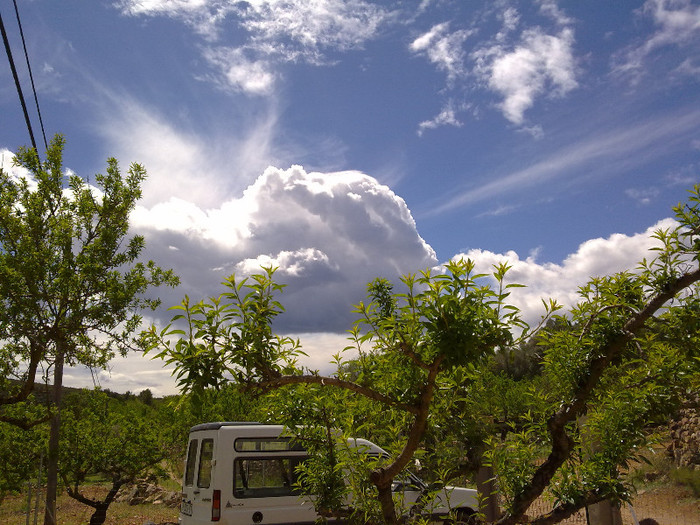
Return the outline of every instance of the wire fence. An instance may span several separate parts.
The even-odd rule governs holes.
[[[645,519],[651,519],[660,525],[700,525],[700,499],[691,496],[689,492],[677,486],[669,485],[652,490],[641,491],[636,495],[629,505],[625,504],[621,508],[622,525],[637,525]],[[585,508],[561,523],[565,525],[589,525],[588,517]],[[538,500],[530,508],[528,515],[534,517],[545,513],[551,510],[551,505],[546,501]],[[590,525],[596,525],[591,521]]]

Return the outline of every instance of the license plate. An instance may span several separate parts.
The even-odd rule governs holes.
[[[181,513],[185,515],[190,516],[192,515],[192,506],[191,502],[182,500],[184,501],[181,502],[180,509]]]

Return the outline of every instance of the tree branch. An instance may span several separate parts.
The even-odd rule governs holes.
[[[399,348],[406,356],[410,358],[415,365],[424,370],[430,371],[431,366],[420,359],[411,346],[403,341],[399,343]]]
[[[77,485],[77,483],[75,487],[72,487],[67,478],[63,473],[60,473],[69,496],[74,499],[84,504],[93,508],[97,508],[100,503],[94,500],[88,498],[79,492]]]
[[[506,515],[497,523],[504,525],[513,523],[523,515],[535,499],[540,496],[557,471],[570,455],[574,444],[565,427],[585,412],[588,400],[607,367],[623,352],[626,346],[644,326],[646,322],[668,301],[685,288],[700,280],[700,268],[694,271],[684,274],[671,283],[661,292],[657,293],[640,311],[636,313],[625,323],[622,334],[616,337],[603,347],[598,358],[592,360],[587,374],[582,377],[575,392],[574,398],[570,402],[563,405],[548,419],[547,426],[551,437],[552,447],[549,455],[545,461],[535,472],[530,483],[519,493],[515,495],[512,513]]]
[[[23,430],[28,430],[32,428],[49,420],[51,416],[47,415],[35,420],[28,420],[24,418],[15,418],[10,416],[0,415],[0,421],[5,423],[10,424]]]
[[[257,389],[263,392],[267,392],[273,389],[289,385],[304,384],[312,384],[322,386],[333,386],[359,394],[369,399],[403,410],[412,414],[419,414],[420,410],[419,406],[403,403],[372,389],[353,382],[333,377],[314,375],[288,375],[262,381],[248,385],[246,389]]]
[[[22,386],[19,391],[14,395],[5,397],[0,395],[0,405],[16,404],[27,399],[34,388],[36,372],[43,352],[41,347],[37,344],[30,340],[30,357],[29,366],[26,373],[27,380],[22,383]]]

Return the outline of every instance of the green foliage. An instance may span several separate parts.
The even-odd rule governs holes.
[[[176,283],[177,279],[171,272],[162,270],[151,261],[144,263],[137,261],[144,247],[144,238],[138,235],[128,238],[129,216],[141,194],[140,186],[146,175],[144,168],[133,163],[125,177],[121,175],[116,160],[109,159],[106,174],[95,175],[97,187],[92,187],[75,174],[65,174],[62,162],[64,139],[57,134],[46,153],[47,160],[41,164],[35,150],[21,148],[15,158],[15,164],[27,170],[29,177],[16,177],[0,169],[0,342],[0,384],[3,394],[0,399],[3,404],[21,400],[31,390],[38,362],[53,360],[60,353],[68,364],[104,366],[116,351],[124,353],[131,347],[131,337],[142,319],[136,312],[140,307],[154,308],[159,301],[142,296],[150,286]],[[21,392],[27,382],[30,388]],[[20,381],[9,384],[8,379]]]
[[[513,341],[510,325],[524,327],[515,308],[504,303],[509,294],[506,290],[515,286],[503,282],[508,269],[506,265],[496,267],[492,276],[500,287],[496,291],[486,284],[484,275],[474,273],[474,262],[469,260],[456,260],[445,264],[445,273],[433,274],[427,270],[417,275],[407,275],[401,279],[407,291],[391,296],[385,280],[376,280],[369,287],[371,302],[358,304],[356,311],[360,316],[353,334],[359,344],[370,343],[387,353],[403,348],[403,354],[429,364],[440,358],[446,368],[473,362],[493,353],[494,349],[509,346]]]
[[[218,297],[192,304],[186,296],[182,303],[170,309],[182,312],[175,315],[169,325],[159,331],[153,326],[149,331],[142,333],[142,341],[145,348],[159,351],[154,355],[175,366],[178,385],[183,391],[199,395],[208,388],[218,389],[229,381],[229,373],[242,384],[278,376],[292,367],[299,352],[298,343],[289,338],[273,335],[271,326],[273,319],[283,311],[281,304],[274,299],[274,295],[282,290],[284,286],[274,282],[272,278],[275,269],[266,268],[264,272],[239,281],[232,275],[222,283],[227,290]]]
[[[158,472],[158,464],[165,456],[165,448],[161,438],[162,428],[156,413],[144,405],[136,405],[115,401],[99,390],[85,391],[67,396],[63,410],[60,463],[59,469],[64,480],[68,486],[79,487],[91,474],[103,474],[111,481],[118,480],[122,482],[131,481],[153,470]]]
[[[64,364],[104,367],[117,352],[124,354],[136,344],[132,337],[141,324],[140,308],[156,308],[160,301],[143,296],[151,286],[177,284],[177,277],[170,271],[164,271],[151,261],[144,263],[138,260],[144,246],[144,238],[138,235],[128,238],[129,216],[141,194],[140,186],[146,176],[144,168],[134,163],[123,177],[115,159],[108,159],[106,174],[95,175],[96,186],[91,186],[75,174],[65,174],[62,162],[64,138],[57,134],[46,151],[46,161],[42,163],[34,149],[20,148],[14,160],[15,164],[27,171],[28,175],[14,176],[0,169],[0,351],[2,361],[0,381],[0,420],[26,427],[38,421],[11,419],[5,407],[25,400],[33,388],[37,371],[42,364],[52,368],[54,393],[47,465],[46,523],[55,523],[55,507],[60,420],[60,394]]]
[[[35,483],[43,448],[46,442],[46,433],[44,428],[40,427],[25,430],[9,424],[0,422],[0,503],[9,494],[25,490],[27,482]]]
[[[498,474],[498,482],[506,508],[512,505],[514,496],[519,493],[526,487],[535,471],[536,461],[541,455],[542,450],[539,446],[535,435],[536,427],[532,426],[524,430],[510,435],[505,441],[497,442],[492,439],[487,441],[488,447],[485,453],[485,464],[492,466]]]
[[[676,207],[680,227],[655,233],[654,258],[642,261],[637,271],[593,278],[579,290],[580,300],[564,315],[556,317],[537,337],[543,362],[541,386],[532,390],[537,403],[530,406],[532,420],[515,423],[520,430],[509,433],[503,441],[492,440],[487,456],[494,463],[502,493],[513,516],[522,513],[533,497],[545,491],[561,508],[574,509],[601,499],[626,501],[634,488],[625,481],[623,474],[654,439],[648,428],[668,420],[687,394],[697,388],[699,373],[697,350],[698,267],[698,190],[698,186],[691,192],[690,203]]]
[[[120,402],[98,390],[81,392],[68,396],[63,410],[59,465],[59,472],[69,495],[78,501],[95,509],[90,522],[98,525],[104,522],[107,511],[121,486],[147,474],[164,475],[160,465],[169,450],[162,438],[162,426],[152,408],[137,402]],[[103,475],[111,484],[110,490],[101,501],[90,497],[80,490],[90,476]]]
[[[307,493],[315,494],[318,509],[367,516],[378,514],[377,497],[389,491],[382,504],[382,513],[390,512],[386,502],[391,502],[391,482],[410,462],[429,428],[428,417],[436,394],[437,378],[457,367],[472,368],[499,349],[513,344],[512,326],[524,327],[516,310],[505,302],[513,285],[504,283],[507,265],[495,267],[492,277],[499,286],[492,290],[484,275],[475,274],[473,261],[458,260],[446,264],[444,273],[424,272],[403,277],[404,293],[395,293],[389,281],[378,279],[368,285],[368,302],[356,306],[359,319],[351,331],[352,345],[344,350],[358,351],[359,357],[350,363],[341,352],[335,356],[337,375],[325,378],[296,364],[301,350],[298,342],[272,334],[272,320],[284,310],[274,296],[284,288],[274,281],[272,268],[240,281],[233,275],[223,283],[227,291],[215,298],[193,304],[185,297],[170,325],[160,331],[153,327],[143,335],[144,344],[175,367],[180,387],[197,399],[210,390],[220,389],[230,380],[245,389],[285,389],[273,395],[268,416],[298,434],[301,427],[306,428],[299,437],[308,441],[313,456],[301,476]],[[390,451],[384,467],[370,464],[361,458],[344,459],[340,451],[332,452],[329,443],[309,434],[332,427],[345,434],[374,438]],[[352,512],[345,507],[347,494],[352,493]]]

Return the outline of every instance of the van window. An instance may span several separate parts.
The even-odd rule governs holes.
[[[194,477],[196,461],[196,457],[198,441],[193,439],[189,444],[188,452],[187,456],[185,472],[185,486],[192,486],[194,481]]]
[[[202,441],[200,452],[199,468],[198,473],[197,486],[201,488],[207,488],[210,486],[212,465],[213,449],[213,439],[206,439]]]
[[[281,458],[277,457],[261,459],[241,458],[237,459],[234,465],[234,497],[241,498],[277,497],[296,495],[300,492],[295,486],[296,478],[296,467],[306,458],[302,457],[295,457]]]
[[[239,438],[235,440],[234,447],[237,452],[266,452],[289,451],[304,451],[304,448],[297,442],[293,441],[288,438]]]

